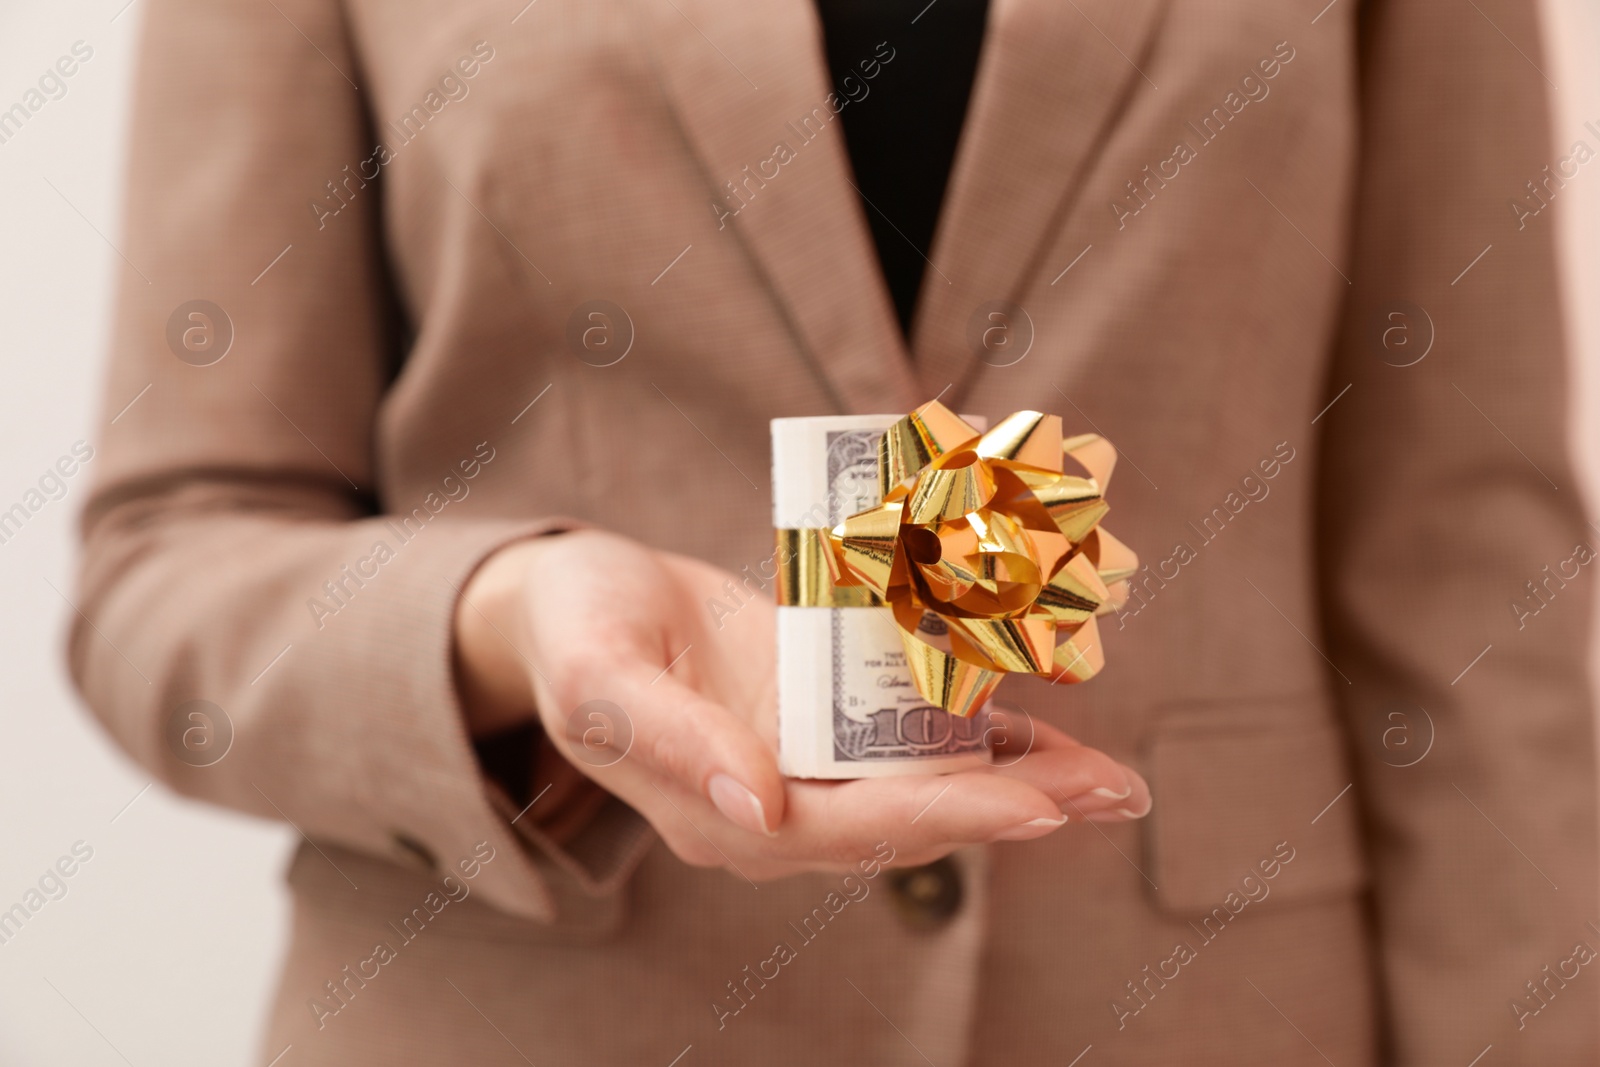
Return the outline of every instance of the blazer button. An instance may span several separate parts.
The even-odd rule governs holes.
[[[886,872],[889,882],[891,898],[900,917],[905,924],[915,930],[935,929],[949,922],[962,905],[963,885],[959,869],[950,858],[942,858],[929,864],[914,868],[896,869]]]
[[[419,870],[430,873],[436,873],[439,869],[438,859],[430,848],[415,838],[401,831],[395,830],[390,833],[391,843],[399,858],[407,865]]]

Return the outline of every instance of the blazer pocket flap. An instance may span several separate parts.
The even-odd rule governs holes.
[[[1149,764],[1155,801],[1146,838],[1153,893],[1161,910],[1178,915],[1198,915],[1220,907],[1236,914],[1249,903],[1266,899],[1303,900],[1350,893],[1364,886],[1366,879],[1356,801],[1340,732],[1329,724],[1304,728],[1287,726],[1226,728],[1174,725],[1157,734]]]

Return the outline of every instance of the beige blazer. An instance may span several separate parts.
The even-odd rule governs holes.
[[[147,0],[121,279],[71,664],[86,699],[123,746],[176,790],[292,824],[305,838],[291,869],[294,930],[261,1061],[318,1064],[1371,1064],[1593,1063],[1600,1037],[1587,958],[1600,943],[1593,743],[1585,669],[1588,538],[1569,462],[1551,211],[1571,150],[1550,140],[1538,26],[1528,3],[997,0],[909,346],[899,336],[840,133],[918,32],[911,23],[833,94],[808,0]],[[1008,681],[1003,698],[1140,767],[1157,798],[1149,819],[970,851],[908,878],[881,866],[760,885],[680,863],[617,801],[564,840],[489,781],[465,735],[451,677],[450,622],[458,586],[496,546],[563,523],[588,522],[738,571],[771,555],[767,426],[773,416],[905,410],[933,396],[989,418],[1036,406],[1118,445],[1113,527],[1144,559],[1128,610],[1103,622],[1110,668],[1086,687]],[[222,709],[231,745],[209,765],[181,740],[191,699]]]

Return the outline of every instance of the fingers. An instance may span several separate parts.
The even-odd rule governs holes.
[[[896,777],[828,783],[791,783],[789,818],[782,833],[797,849],[834,862],[848,862],[872,851],[877,842],[890,841],[901,853],[942,855],[957,846],[1001,839],[1040,836],[1063,824],[1058,807],[1045,793],[1026,781],[975,771],[940,776]]]
[[[579,766],[598,782],[640,810],[651,810],[650,782],[660,780],[707,801],[734,826],[754,834],[771,835],[785,818],[785,790],[770,748],[748,723],[664,672],[652,673],[647,664],[616,664],[603,683],[609,701],[624,713],[630,740],[626,751]],[[569,717],[568,742],[574,744],[572,721]]]
[[[1012,714],[1004,726],[1006,733],[1003,745],[995,746],[996,761],[991,773],[1023,780],[1050,796],[1068,818],[1095,821],[1119,821],[1146,816],[1151,806],[1149,787],[1137,772],[1100,751],[1084,746],[1047,722]]]
[[[834,783],[790,781],[788,814],[779,836],[761,846],[762,855],[787,858],[813,866],[849,864],[872,854],[880,843],[887,842],[897,851],[896,865],[928,862],[964,844],[1024,840],[1047,835],[1069,821],[1122,821],[1147,815],[1151,806],[1149,789],[1140,774],[1100,751],[1082,745],[1048,723],[1033,722],[1031,747],[1011,764],[942,776],[867,779]]]
[[[705,801],[665,782],[657,795],[652,822],[675,853],[694,865],[724,866],[754,881],[810,870],[839,869],[876,855],[881,863],[903,866],[930,862],[963,845],[1041,836],[1066,823],[1049,797],[1027,783],[988,774],[970,773],[940,777],[922,776],[831,782],[790,780],[786,816],[778,835],[756,836],[726,825]]]
[[[844,867],[879,852],[885,844],[894,851],[894,865],[914,865],[932,861],[963,845],[1002,840],[1022,840],[1042,836],[1062,826],[1065,821],[1051,798],[1028,782],[982,772],[967,772],[941,776],[879,778],[832,783],[790,782],[789,813],[781,833],[763,850],[807,869]]]
[[[940,776],[896,777],[833,782],[788,780],[786,814],[777,835],[759,836],[729,825],[710,800],[667,780],[648,784],[645,810],[672,850],[688,863],[723,867],[757,881],[807,870],[844,868],[873,855],[896,867],[930,862],[964,845],[1029,839],[1047,835],[1069,822],[1122,820],[1149,810],[1149,791],[1137,773],[1045,724],[1038,724],[1033,749],[1015,765]],[[882,859],[886,849],[892,852],[893,860]]]

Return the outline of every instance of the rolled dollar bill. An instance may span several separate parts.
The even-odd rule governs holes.
[[[880,501],[878,454],[881,435],[904,415],[888,414],[776,419],[772,421],[774,510],[780,590],[777,612],[779,761],[782,773],[798,778],[841,779],[952,772],[988,762],[986,712],[963,718],[948,713],[920,696],[907,666],[905,649],[890,608],[879,604],[867,589],[835,589],[829,580],[822,532]],[[833,606],[842,598],[858,598],[846,606]],[[981,428],[982,420],[965,417]]]

